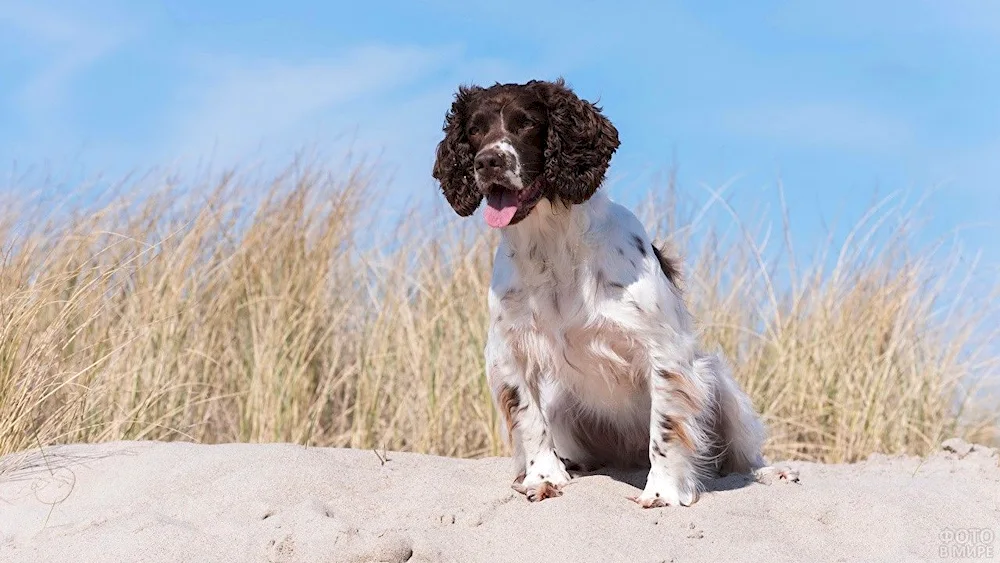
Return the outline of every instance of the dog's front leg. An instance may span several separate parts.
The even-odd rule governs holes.
[[[645,508],[660,506],[688,506],[697,501],[700,487],[698,463],[699,454],[705,451],[707,438],[701,419],[706,408],[710,408],[710,382],[700,380],[690,362],[672,360],[659,362],[648,376],[651,399],[649,457],[651,466],[643,492],[634,500]],[[688,354],[677,354],[682,357]]]
[[[514,414],[514,431],[521,443],[525,462],[523,480],[514,483],[515,490],[525,494],[530,501],[537,501],[561,495],[563,486],[569,482],[570,478],[562,461],[555,450],[552,435],[544,412],[541,406],[537,390],[533,392],[529,389],[523,389],[520,394],[524,403],[523,408]]]
[[[555,451],[553,437],[541,404],[536,378],[526,377],[525,369],[512,354],[505,354],[496,349],[503,345],[495,341],[490,343],[494,353],[487,352],[488,377],[496,405],[504,420],[508,436],[514,451],[514,458],[518,476],[512,487],[526,496],[531,502],[562,495],[561,489],[570,479],[564,464]]]

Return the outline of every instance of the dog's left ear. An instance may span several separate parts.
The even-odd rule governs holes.
[[[560,77],[555,82],[531,81],[528,86],[535,90],[547,106],[549,124],[545,153],[545,179],[550,189],[560,198],[570,203],[579,204],[590,198],[602,184],[612,156],[620,144],[617,129],[601,112],[601,108],[578,97]]]
[[[466,131],[470,110],[474,99],[483,89],[477,86],[460,86],[450,109],[445,118],[443,129],[445,137],[438,145],[432,175],[440,184],[445,197],[459,216],[470,216],[478,207],[483,197],[475,183],[474,174],[474,155]]]

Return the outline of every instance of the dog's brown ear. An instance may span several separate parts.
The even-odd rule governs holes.
[[[478,207],[482,199],[482,195],[475,185],[474,172],[474,155],[466,133],[467,122],[477,96],[483,89],[477,86],[460,86],[450,109],[446,115],[443,130],[446,136],[438,145],[432,175],[440,184],[442,192],[457,214],[464,217],[472,214]]]
[[[549,125],[544,156],[546,162],[544,171],[546,182],[558,197],[574,204],[582,203],[591,197],[601,185],[613,154],[619,146],[618,130],[601,112],[601,108],[578,97],[560,78],[553,82],[537,81],[529,82],[529,87],[534,89],[547,106]]]

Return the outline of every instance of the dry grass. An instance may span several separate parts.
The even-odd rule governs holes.
[[[359,172],[345,174],[293,171],[266,184],[232,177],[185,192],[170,185],[128,194],[109,203],[57,214],[17,196],[0,216],[0,455],[50,443],[131,439],[181,439],[207,442],[286,441],[325,446],[384,447],[454,456],[504,454],[483,374],[487,290],[494,238],[475,222],[450,222],[434,233],[425,216],[404,218],[383,241],[370,233],[388,231],[372,212],[378,199],[369,177]],[[708,345],[724,347],[770,427],[769,455],[830,461],[855,460],[875,451],[925,453],[953,434],[977,437],[992,423],[986,415],[969,414],[966,383],[997,368],[997,352],[982,335],[989,316],[982,304],[954,298],[938,276],[950,265],[910,252],[900,212],[876,209],[870,222],[894,222],[889,239],[867,236],[876,230],[864,222],[833,259],[812,261],[833,266],[799,271],[787,253],[780,260],[742,226],[737,239],[723,245],[706,225],[681,221],[671,205],[655,205],[647,223],[688,254],[686,288]]]

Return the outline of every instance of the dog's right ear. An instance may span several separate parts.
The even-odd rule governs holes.
[[[472,214],[479,206],[483,196],[476,186],[474,175],[474,155],[466,133],[467,123],[476,98],[483,88],[476,86],[460,86],[450,109],[446,115],[443,130],[446,136],[438,145],[432,175],[440,184],[446,198],[457,214],[464,217]]]

